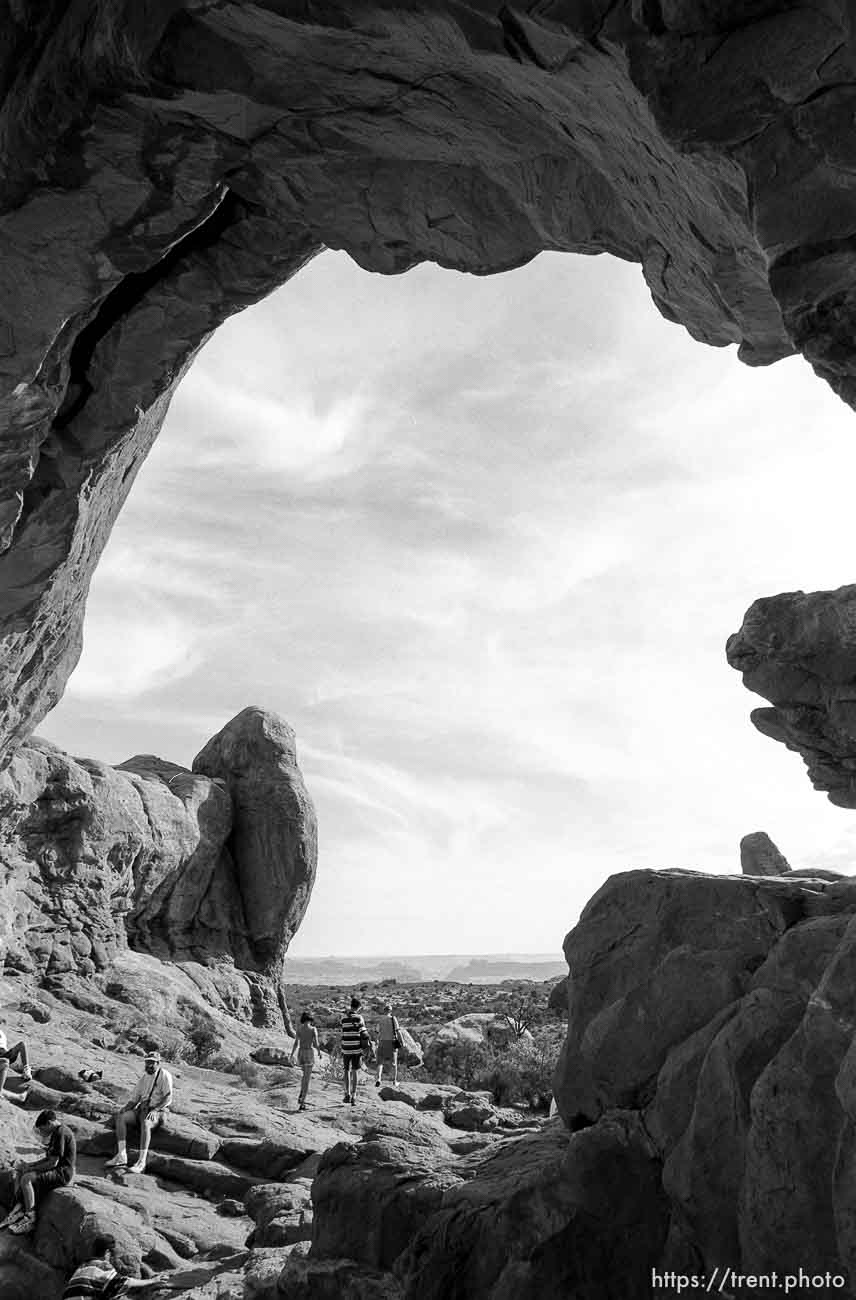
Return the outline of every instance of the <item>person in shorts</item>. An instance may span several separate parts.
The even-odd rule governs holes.
[[[321,1060],[318,1032],[310,1012],[302,1012],[300,1020],[300,1024],[296,1033],[290,1059],[293,1064],[296,1051],[302,1070],[302,1078],[298,1101],[298,1110],[305,1110],[308,1090],[316,1059]]]
[[[368,1051],[369,1043],[367,1029],[359,1009],[361,1005],[359,998],[351,997],[350,1008],[341,1018],[341,1048],[344,1074],[345,1102],[354,1105],[358,1076],[363,1053]]]
[[[30,1233],[36,1226],[36,1198],[56,1188],[70,1186],[74,1179],[76,1168],[76,1141],[71,1129],[62,1123],[53,1109],[41,1111],[35,1122],[35,1132],[46,1147],[46,1154],[42,1159],[27,1164],[19,1161],[15,1167],[15,1190],[16,1202],[12,1210],[0,1224],[16,1234]]]
[[[385,1064],[391,1068],[393,1077],[392,1082],[397,1085],[398,1080],[398,1073],[399,1053],[401,1042],[399,1024],[393,1012],[393,1007],[392,1003],[386,1003],[384,1010],[384,1015],[380,1018],[378,1026],[377,1070],[375,1086],[380,1087]]]
[[[9,1048],[6,1033],[0,1028],[0,1093],[2,1093],[10,1067],[16,1063],[24,1080],[28,1082],[32,1080],[27,1043],[22,1039]]]
[[[127,1166],[127,1129],[129,1124],[138,1124],[140,1132],[138,1160],[129,1168],[129,1172],[144,1173],[153,1130],[162,1120],[172,1103],[173,1097],[173,1080],[171,1075],[162,1065],[159,1051],[151,1050],[144,1057],[144,1072],[125,1106],[116,1115],[117,1154],[106,1162],[106,1168],[117,1168]]]

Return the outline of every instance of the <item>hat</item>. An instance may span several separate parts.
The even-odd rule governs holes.
[[[144,1061],[154,1061],[159,1062],[161,1058],[158,1050],[154,1049],[146,1052],[144,1057]]]

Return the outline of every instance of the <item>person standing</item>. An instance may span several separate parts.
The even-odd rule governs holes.
[[[341,1021],[341,1048],[343,1064],[345,1094],[344,1099],[345,1103],[355,1104],[355,1095],[362,1054],[369,1051],[369,1041],[366,1026],[360,1011],[361,1002],[357,997],[351,997],[350,1010],[343,1015]]]
[[[162,1120],[172,1103],[173,1097],[173,1080],[171,1075],[162,1065],[159,1051],[151,1050],[144,1057],[144,1071],[123,1110],[116,1114],[117,1154],[106,1162],[107,1168],[119,1168],[127,1165],[127,1125],[134,1123],[139,1124],[140,1136],[138,1158],[135,1164],[130,1167],[129,1172],[144,1173],[153,1130]]]
[[[293,1043],[290,1060],[293,1064],[296,1052],[302,1071],[302,1078],[298,1101],[298,1110],[305,1110],[309,1086],[316,1059],[320,1061],[321,1057],[318,1033],[312,1014],[305,1011],[301,1014],[300,1023]]]
[[[398,1084],[398,1072],[399,1052],[402,1046],[402,1041],[398,1022],[393,1012],[393,1007],[392,1003],[386,1003],[384,1010],[384,1015],[379,1019],[378,1034],[377,1073],[375,1083],[376,1088],[381,1086],[384,1065],[389,1065],[393,1072],[393,1084]]]

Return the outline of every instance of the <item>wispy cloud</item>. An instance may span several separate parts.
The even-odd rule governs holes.
[[[279,711],[295,726],[302,763],[319,810],[321,851],[317,889],[294,951],[554,950],[588,897],[610,872],[643,865],[738,870],[738,840],[748,830],[765,828],[796,865],[847,859],[850,819],[811,790],[798,759],[755,734],[747,719],[754,702],[724,662],[724,641],[754,597],[783,589],[833,586],[852,579],[850,490],[856,471],[854,418],[799,361],[750,372],[728,351],[705,350],[656,315],[637,268],[603,259],[545,257],[505,278],[471,279],[425,267],[393,280],[367,275],[334,254],[319,258],[279,294],[221,328],[179,390],[159,445],[140,475],[93,586],[84,655],[67,697],[44,728],[60,744],[115,760],[147,748],[186,763],[214,730],[250,701]]]

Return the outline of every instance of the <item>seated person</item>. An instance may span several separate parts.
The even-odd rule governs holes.
[[[171,1074],[161,1065],[160,1053],[154,1050],[146,1053],[144,1060],[144,1072],[125,1106],[116,1116],[117,1154],[105,1163],[109,1169],[128,1165],[126,1133],[128,1124],[137,1123],[140,1129],[140,1142],[137,1162],[130,1167],[130,1172],[142,1173],[145,1169],[152,1132],[172,1104],[173,1096],[173,1082]]]
[[[0,1094],[3,1090],[9,1069],[16,1062],[25,1081],[29,1082],[32,1078],[29,1061],[27,1046],[23,1039],[19,1041],[10,1048],[7,1044],[7,1037],[4,1031],[0,1028]]]
[[[20,1161],[15,1165],[15,1184],[16,1202],[12,1210],[0,1224],[16,1234],[32,1232],[36,1223],[35,1201],[37,1192],[41,1194],[58,1187],[69,1186],[74,1180],[76,1164],[76,1141],[73,1133],[59,1118],[54,1110],[43,1110],[35,1121],[35,1132],[47,1148],[45,1158],[26,1164]]]

